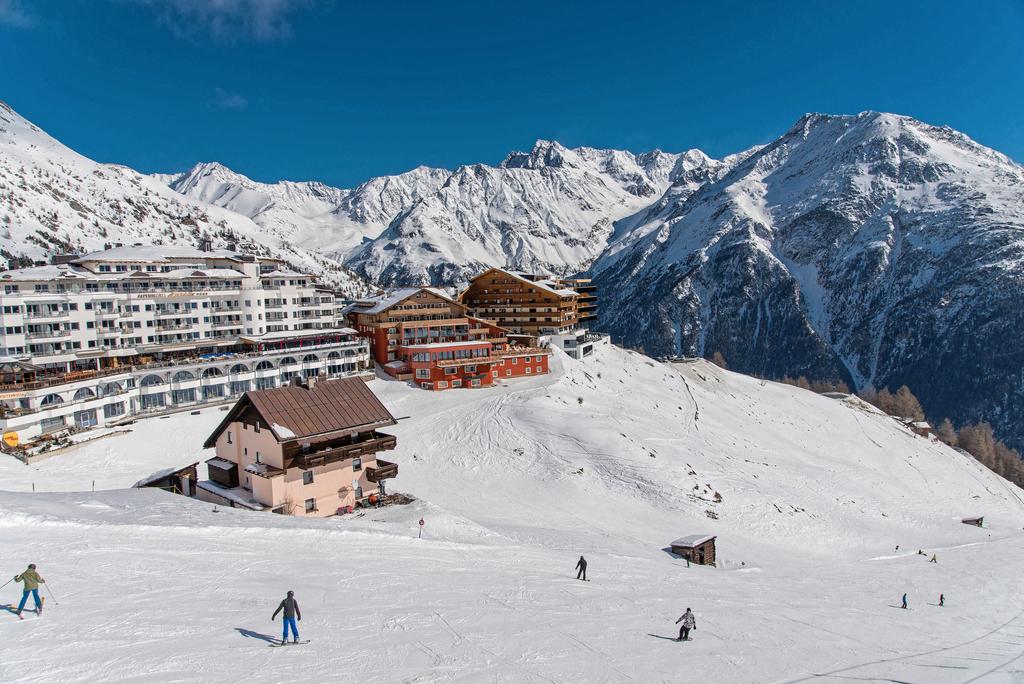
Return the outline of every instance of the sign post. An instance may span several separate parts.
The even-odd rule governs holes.
[[[422,538],[422,531],[425,524],[424,519],[421,517],[418,523],[419,528],[418,537],[418,538]]]

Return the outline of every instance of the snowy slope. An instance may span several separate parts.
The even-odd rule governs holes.
[[[0,628],[17,637],[0,642],[0,679],[7,681],[269,681],[351,678],[373,681],[677,681],[683,669],[692,681],[799,681],[814,674],[936,682],[1015,681],[1021,676],[1024,589],[1014,571],[1024,559],[1024,493],[955,451],[913,435],[868,407],[718,370],[705,362],[670,366],[612,347],[580,363],[556,356],[553,374],[482,391],[432,394],[378,379],[371,384],[396,416],[400,475],[391,488],[420,496],[415,505],[320,521],[223,510],[158,492],[25,493],[28,480],[65,476],[57,456],[33,471],[3,467],[3,487],[23,490],[0,494],[0,538],[10,575],[31,558],[50,581],[60,605],[22,623],[0,616]],[[136,433],[91,444],[85,461],[123,462],[126,485],[141,471],[175,464],[147,447],[159,432],[202,436],[219,412],[140,422]],[[310,646],[271,651],[263,640],[278,631],[268,616],[287,589],[295,589],[305,617],[299,628]],[[719,568],[687,567],[661,550],[673,539],[688,533],[718,534]],[[672,643],[673,622],[688,605],[694,608],[699,626],[690,644]],[[580,552],[590,560],[590,583],[578,582],[569,574]],[[959,516],[984,513],[991,527],[985,530],[960,525]],[[911,611],[891,609],[904,591],[910,593]],[[935,565],[914,553],[919,548],[939,554]],[[416,539],[416,519],[425,517],[424,539]],[[931,606],[945,592],[947,607]]]
[[[44,259],[55,252],[98,250],[106,243],[180,244],[194,246],[204,237],[210,237],[218,248],[232,242],[248,252],[278,256],[315,273],[351,292],[362,291],[367,287],[361,280],[316,252],[292,246],[285,237],[265,229],[241,214],[180,196],[158,179],[141,174],[123,166],[100,164],[75,153],[14,112],[6,105],[0,102],[0,254],[28,261]]]
[[[586,268],[601,251],[612,232],[613,221],[634,212],[662,193],[673,178],[679,156],[656,151],[640,155],[620,151],[583,148],[572,150],[552,141],[538,141],[529,153],[512,153],[498,168],[481,164],[459,167],[438,191],[421,199],[393,221],[387,230],[352,256],[346,263],[371,280],[386,283],[449,284],[463,280],[484,268],[497,265],[525,270],[570,274]]]
[[[630,219],[633,227],[593,265],[602,300],[601,327],[654,354],[709,355],[720,350],[733,368],[773,376],[843,377],[861,387],[910,385],[935,421],[947,416],[959,423],[989,419],[1005,437],[1019,445],[1024,434],[1024,381],[1018,372],[1024,363],[1024,314],[1019,304],[1024,284],[1024,168],[948,127],[934,127],[906,117],[870,112],[855,116],[806,115],[774,143],[759,149],[716,181],[677,198],[671,196]]]

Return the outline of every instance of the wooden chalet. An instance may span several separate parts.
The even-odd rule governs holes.
[[[716,566],[716,548],[715,544],[716,536],[695,534],[687,536],[674,540],[670,545],[672,553],[687,559],[693,564]]]
[[[350,510],[384,494],[384,481],[397,476],[398,465],[377,458],[378,452],[395,449],[396,437],[378,431],[396,421],[363,380],[353,377],[303,383],[296,378],[290,386],[245,393],[203,444],[207,448],[216,448],[216,456],[207,461],[209,481],[201,483],[199,498],[229,505],[252,503],[254,507],[291,515],[326,516]]]
[[[491,268],[474,277],[460,298],[474,316],[495,321],[499,325],[514,332],[530,334],[535,336],[560,334],[574,331],[581,325],[580,294],[575,290],[547,277]],[[596,316],[596,300],[589,291],[587,298],[588,305],[587,316],[589,321],[591,309]]]

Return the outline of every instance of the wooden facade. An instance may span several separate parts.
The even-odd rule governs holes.
[[[561,286],[554,280],[492,268],[473,278],[469,286],[459,297],[474,316],[493,321],[513,332],[530,334],[535,336],[558,334],[576,330],[580,324],[579,294],[570,288]]]
[[[358,301],[351,305],[348,312],[351,326],[371,342],[371,354],[387,373],[397,378],[411,380],[424,389],[436,390],[485,387],[500,379],[547,373],[550,351],[536,347],[536,342],[517,336],[510,340],[509,331],[491,321],[472,315],[464,304],[433,288],[410,288],[380,297]]]
[[[691,535],[676,540],[671,543],[671,549],[672,553],[687,559],[693,564],[716,566],[716,537],[709,535]]]

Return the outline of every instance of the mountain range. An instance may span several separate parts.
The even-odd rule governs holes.
[[[194,244],[202,237],[287,259],[351,294],[398,284],[456,284],[487,265],[594,277],[601,300],[599,327],[623,343],[659,355],[709,356],[720,351],[732,369],[774,377],[842,378],[859,388],[910,385],[933,420],[949,416],[959,424],[987,419],[1013,444],[1024,447],[1024,315],[1019,305],[1024,275],[1024,168],[956,131],[897,115],[869,112],[854,116],[806,115],[775,141],[716,161],[696,149],[680,153],[567,148],[554,141],[538,141],[529,152],[511,152],[499,165],[471,164],[448,170],[421,166],[403,174],[373,178],[350,190],[315,182],[259,183],[216,163],[202,163],[183,173],[144,175],[122,166],[94,162],[76,154],[4,105],[0,107],[0,252],[22,264],[56,252],[96,249],[108,242]]]

